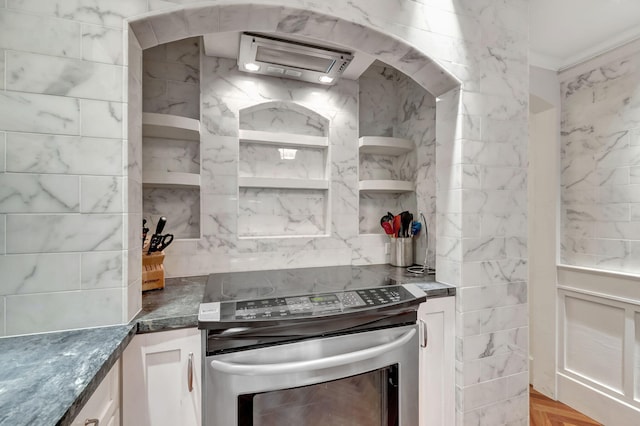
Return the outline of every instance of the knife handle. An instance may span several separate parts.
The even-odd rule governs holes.
[[[157,226],[154,235],[160,235],[162,232],[166,224],[167,219],[165,218],[167,217],[161,216],[157,224]]]

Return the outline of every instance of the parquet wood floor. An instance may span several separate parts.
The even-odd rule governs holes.
[[[562,403],[553,400],[536,391],[530,387],[530,426],[603,426],[595,421]]]

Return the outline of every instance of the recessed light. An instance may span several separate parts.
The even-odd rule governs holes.
[[[333,82],[333,78],[325,75],[319,77],[319,81],[322,83],[331,83]]]
[[[245,70],[253,72],[258,71],[260,68],[260,66],[254,63],[245,63],[244,66]]]

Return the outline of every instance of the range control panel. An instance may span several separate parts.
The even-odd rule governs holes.
[[[232,319],[239,320],[262,320],[291,317],[318,316],[393,304],[411,299],[415,297],[402,286],[388,286],[339,292],[290,297],[282,297],[234,302],[236,308]],[[223,317],[232,313],[228,312],[223,312]]]

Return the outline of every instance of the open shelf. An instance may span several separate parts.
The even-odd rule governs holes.
[[[398,156],[409,152],[415,149],[414,143],[412,141],[405,139],[390,137],[367,136],[359,138],[359,147],[360,153],[369,154],[385,155]]]
[[[316,179],[302,179],[280,178],[248,177],[238,177],[239,187],[264,188],[304,189],[311,189],[326,190],[329,186],[328,180]]]
[[[415,190],[414,183],[409,181],[387,180],[364,180],[359,182],[359,188],[361,192],[378,193],[398,193],[411,192]]]
[[[304,147],[314,147],[323,148],[328,146],[328,138],[325,136],[316,136],[296,134],[268,132],[266,131],[244,130],[239,130],[239,141],[242,143],[250,143],[276,145],[282,145]]]
[[[168,172],[150,171],[143,173],[143,185],[148,186],[168,188],[187,187],[200,187],[200,174],[173,172]]]
[[[168,139],[191,140],[199,141],[200,137],[200,122],[195,119],[173,115],[166,114],[152,113],[144,112],[142,119],[144,136]]]

